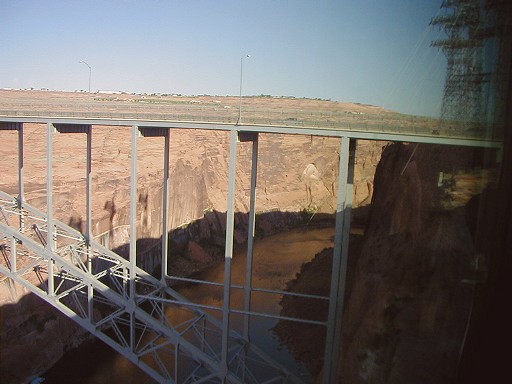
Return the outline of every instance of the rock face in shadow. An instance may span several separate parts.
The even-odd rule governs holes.
[[[487,278],[486,246],[476,240],[474,226],[479,210],[479,196],[486,187],[492,190],[493,169],[483,169],[481,154],[476,150],[424,145],[392,144],[385,148],[374,178],[375,188],[370,213],[363,238],[351,239],[348,267],[337,383],[455,383],[461,374],[462,350],[467,342],[467,330],[473,323]],[[304,327],[283,322],[276,327],[277,334],[298,356],[306,362],[321,383],[322,358],[325,345],[321,336],[322,327]],[[307,293],[312,291],[329,294],[329,277],[319,278],[319,271],[330,272],[332,250],[325,250],[303,269],[297,279],[289,284],[289,290]],[[285,298],[282,303],[284,316],[315,314],[320,319],[325,319],[327,308],[300,298]]]
[[[479,260],[466,216],[469,208],[465,208],[467,194],[463,196],[452,193],[458,186],[452,185],[448,188],[436,181],[440,172],[469,169],[474,166],[475,154],[472,150],[453,150],[448,148],[394,144],[385,149],[376,172],[374,197],[364,241],[353,275],[353,285],[348,295],[343,320],[342,345],[338,376],[340,382],[361,383],[454,383],[458,378],[461,349],[465,342],[465,333],[470,321],[476,293],[485,276],[485,267]],[[473,180],[473,194],[479,193],[483,187],[481,177]]]
[[[15,304],[4,304],[1,309],[1,339],[0,362],[0,382],[7,384],[27,383],[31,377],[39,374],[58,361],[66,351],[76,346],[89,337],[89,333],[56,309],[48,305],[36,296],[26,293]]]

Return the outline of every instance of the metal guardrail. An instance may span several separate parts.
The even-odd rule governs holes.
[[[406,115],[391,112],[381,113],[364,113],[360,112],[274,108],[270,109],[247,107],[242,110],[242,124],[274,126],[282,126],[371,131],[376,132],[417,134],[450,137],[497,140],[501,139],[503,127],[471,122],[451,122],[427,117]],[[190,122],[232,124],[238,124],[238,108],[218,105],[161,104],[116,102],[109,102],[74,104],[56,103],[34,104],[0,103],[0,117],[70,118],[136,120],[156,120],[178,122]]]

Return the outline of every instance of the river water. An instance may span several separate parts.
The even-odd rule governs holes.
[[[277,290],[283,290],[289,280],[293,279],[303,263],[310,261],[317,253],[333,244],[334,228],[310,228],[291,231],[257,240],[254,247],[253,287]],[[147,383],[154,383],[154,380],[125,358],[97,339],[87,341],[77,348],[69,352],[53,367],[44,374],[45,384],[62,383],[84,384]],[[314,381],[303,364],[295,360],[286,347],[282,346],[277,336],[272,331],[278,320],[268,318],[254,317],[251,321],[250,336],[252,341],[274,359],[307,382]],[[189,285],[176,289],[192,301],[209,305],[222,306],[222,287],[218,290],[208,285]],[[258,294],[252,295],[252,311],[279,314],[281,296],[274,294]],[[232,284],[244,284],[246,263],[244,250],[234,252],[232,267]],[[222,282],[224,273],[224,262],[205,270],[195,277],[202,280]],[[232,306],[238,308],[243,306],[243,290],[234,290],[231,299]],[[232,325],[240,333],[241,317],[234,316]]]

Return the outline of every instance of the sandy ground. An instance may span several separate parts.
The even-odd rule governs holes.
[[[170,95],[110,94],[65,92],[0,90],[0,116],[23,116],[46,117],[56,116],[131,119],[149,119],[175,121],[194,121],[228,123],[234,124],[239,120],[240,101],[239,97],[229,96],[184,96]],[[431,132],[435,129],[439,130],[439,121],[424,117],[405,115],[375,106],[356,103],[331,101],[327,100],[286,97],[242,97],[242,123],[247,124],[266,124],[286,126],[317,127],[343,127],[351,129],[388,130],[396,130],[412,132]]]

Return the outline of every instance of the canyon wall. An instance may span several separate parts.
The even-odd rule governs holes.
[[[461,353],[470,319],[476,292],[485,277],[485,261],[480,259],[481,253],[475,248],[469,217],[473,208],[467,206],[471,198],[480,194],[490,180],[486,171],[469,172],[481,164],[474,156],[475,150],[435,146],[394,144],[385,150],[375,176],[375,192],[368,224],[360,253],[353,270],[352,283],[347,299],[343,321],[341,358],[339,368],[339,381],[354,383],[421,383],[425,382],[452,383],[457,379]],[[440,181],[440,172],[453,174],[446,182]]]
[[[496,240],[491,218],[498,208],[480,204],[480,195],[494,196],[497,186],[500,165],[495,163],[496,152],[469,148],[394,143],[385,148],[375,174],[374,191],[370,212],[363,236],[352,236],[350,244],[339,363],[336,383],[445,383],[468,382],[460,379],[467,368],[466,356],[471,334],[477,332],[476,322],[483,312],[484,295],[489,285],[489,250]],[[276,327],[277,333],[296,354],[305,361],[321,383],[324,346],[325,328],[296,325],[284,322]],[[330,272],[332,249],[327,249],[303,268],[299,277],[288,285],[291,291],[329,295],[330,281],[324,276]],[[299,298],[285,298],[282,303],[284,316],[315,314],[314,320],[326,320],[327,305],[317,306]],[[483,226],[487,235],[484,240],[479,234]]]
[[[257,194],[257,212],[277,211],[298,212],[306,209],[313,213],[332,213],[335,208],[336,179],[338,170],[339,139],[304,135],[260,134]],[[170,158],[170,227],[173,229],[201,218],[208,211],[226,212],[229,142],[229,132],[217,131],[175,129],[171,131]],[[92,137],[92,196],[93,235],[99,238],[111,230],[129,224],[130,165],[131,127],[94,126]],[[53,134],[53,174],[55,215],[60,220],[82,229],[85,218],[85,175],[86,151],[85,134]],[[161,236],[161,209],[163,166],[163,138],[138,138],[138,238]],[[25,150],[24,169],[26,200],[42,210],[46,210],[46,124],[25,124]],[[371,198],[373,173],[384,143],[360,140],[358,148],[358,163],[356,167],[355,206],[368,204]],[[0,188],[17,196],[17,132],[2,132],[3,147],[0,168],[2,176]],[[236,212],[247,212],[249,204],[251,153],[251,143],[238,143],[238,155],[236,181]],[[110,244],[113,248],[127,241],[120,234],[120,238],[112,239]]]

